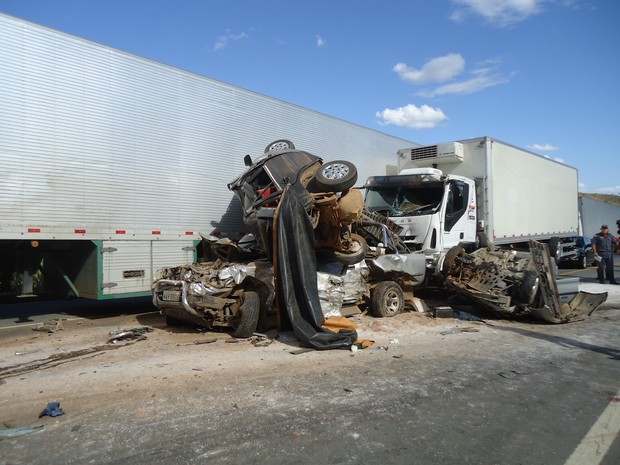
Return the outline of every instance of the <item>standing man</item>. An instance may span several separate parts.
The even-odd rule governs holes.
[[[618,244],[618,242],[613,235],[609,234],[609,229],[607,225],[601,225],[601,231],[594,236],[592,240],[592,245],[595,258],[598,262],[598,267],[597,271],[598,279],[601,284],[605,284],[605,275],[611,284],[619,284],[614,277],[614,268],[613,253],[615,248]]]

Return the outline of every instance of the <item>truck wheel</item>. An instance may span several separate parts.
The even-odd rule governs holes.
[[[390,281],[380,282],[372,291],[371,298],[371,313],[376,317],[391,317],[400,314],[404,308],[404,294],[401,288],[396,282]]]
[[[342,192],[352,187],[357,180],[357,168],[351,163],[344,160],[338,160],[323,164],[317,172],[315,176],[315,183],[320,190],[326,192]]]
[[[275,141],[271,143],[265,148],[264,152],[266,153],[270,151],[278,151],[291,149],[295,149],[295,147],[294,143],[289,140],[284,139],[280,139]]]
[[[550,256],[555,260],[556,265],[559,265],[561,261],[562,247],[560,238],[556,237],[552,237],[549,241],[548,245],[549,249]]]
[[[352,233],[350,241],[353,245],[346,251],[334,250],[333,257],[336,261],[345,265],[353,265],[363,260],[368,252],[368,246],[366,241],[364,238],[357,234]]]
[[[248,338],[255,332],[258,324],[260,309],[260,299],[258,293],[253,291],[245,291],[243,298],[244,300],[239,309],[239,316],[238,325],[233,333],[234,337],[241,338]]]
[[[458,246],[454,246],[448,250],[444,259],[441,272],[444,277],[457,274],[460,268],[461,262],[461,258],[465,255],[465,251],[463,247]]]

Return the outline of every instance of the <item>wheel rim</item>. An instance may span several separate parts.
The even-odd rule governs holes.
[[[384,301],[385,308],[388,313],[397,313],[400,305],[400,300],[398,294],[394,291],[390,291],[386,293]]]
[[[349,172],[349,167],[344,164],[339,163],[329,165],[323,169],[323,174],[325,178],[330,179],[340,179],[346,176]]]
[[[273,151],[284,150],[291,148],[290,147],[288,143],[284,141],[279,141],[269,146],[269,151]]]

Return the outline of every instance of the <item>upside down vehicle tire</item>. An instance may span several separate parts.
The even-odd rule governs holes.
[[[238,324],[234,332],[234,337],[241,338],[246,338],[251,337],[256,330],[258,323],[260,311],[260,299],[258,293],[253,291],[244,291],[243,302],[239,309],[239,317]]]

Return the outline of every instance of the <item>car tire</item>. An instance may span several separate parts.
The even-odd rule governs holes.
[[[539,291],[540,281],[537,271],[529,270],[524,272],[524,276],[520,282],[519,293],[519,300],[529,306],[533,305]]]
[[[345,160],[336,160],[322,165],[317,172],[315,176],[315,182],[319,190],[326,192],[342,192],[352,187],[356,183],[358,174],[355,165]]]
[[[359,235],[352,233],[351,236],[351,242],[356,243],[355,250],[351,251],[344,251],[334,250],[333,255],[333,259],[344,265],[353,265],[362,261],[365,257],[368,251],[368,245],[365,239]]]
[[[460,246],[454,246],[448,250],[444,259],[442,267],[441,272],[444,277],[457,274],[460,269],[461,259],[465,254],[464,248]]]
[[[549,241],[548,245],[549,251],[550,256],[555,260],[556,265],[559,265],[561,261],[561,241],[559,237],[552,237]]]
[[[376,285],[371,293],[371,313],[376,317],[392,317],[402,313],[404,306],[404,294],[400,286],[395,281],[384,281]]]
[[[293,142],[289,140],[284,139],[280,139],[275,141],[271,143],[265,148],[264,153],[270,152],[271,151],[294,150],[295,146]]]
[[[245,291],[243,297],[243,302],[239,309],[239,315],[238,324],[233,334],[237,338],[246,338],[251,337],[256,330],[258,323],[260,312],[260,299],[258,293],[253,291]]]
[[[588,262],[587,255],[584,254],[579,257],[577,264],[579,269],[586,269],[588,266]]]

